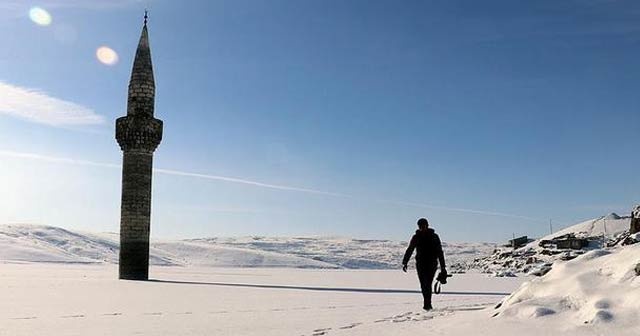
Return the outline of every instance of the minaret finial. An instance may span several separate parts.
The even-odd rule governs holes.
[[[146,26],[148,21],[148,11],[149,10],[145,9],[144,21],[144,25]]]

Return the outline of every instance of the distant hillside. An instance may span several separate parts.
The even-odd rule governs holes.
[[[476,260],[471,267],[479,269],[487,273],[492,273],[499,276],[510,276],[520,273],[527,273],[537,275],[542,275],[551,270],[553,263],[559,260],[565,261],[573,259],[588,251],[605,248],[619,242],[630,227],[630,218],[622,218],[615,214],[608,215],[585,221],[566,228],[549,235],[533,241],[524,246],[514,250],[510,247],[500,247],[493,255]],[[582,248],[560,248],[557,242],[568,239],[584,241]]]
[[[238,237],[234,238],[209,238],[163,241],[151,241],[151,264],[158,265],[224,267],[285,267],[308,268],[388,269],[398,269],[407,242],[384,240],[363,240],[347,238],[301,237],[290,238],[279,237]],[[119,237],[116,233],[94,233],[78,232],[55,227],[30,225],[0,225],[0,262],[101,263],[118,263]],[[464,263],[492,252],[495,245],[487,243],[443,243],[449,264]]]
[[[568,234],[575,234],[581,237],[588,237],[603,236],[612,237],[629,229],[630,225],[630,218],[623,218],[612,212],[611,214],[579,223],[553,233],[541,238],[530,244],[531,247],[535,247],[540,240],[550,240],[556,237]]]

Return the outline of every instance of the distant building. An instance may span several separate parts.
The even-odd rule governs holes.
[[[574,233],[567,234],[552,238],[551,240],[542,240],[538,245],[546,248],[554,246],[558,249],[570,249],[579,250],[584,248],[589,245],[589,240],[585,238],[578,238]]]
[[[571,237],[573,238],[568,238],[557,240],[555,240],[555,244],[558,249],[573,249],[578,250],[586,247],[589,245],[589,241],[586,239]]]
[[[523,236],[509,240],[507,246],[509,246],[515,248],[523,247],[525,245],[530,242],[529,241],[528,236]]]

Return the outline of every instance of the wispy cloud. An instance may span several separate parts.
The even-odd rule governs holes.
[[[28,15],[30,8],[34,5],[38,5],[49,11],[53,10],[55,15],[58,12],[55,10],[75,9],[99,11],[119,9],[139,5],[142,9],[142,5],[149,6],[153,0],[52,0],[42,1],[38,3],[22,0],[2,0],[0,3],[0,18],[17,19],[21,19]],[[53,24],[57,24],[54,16]]]
[[[150,0],[47,0],[46,2],[42,2],[41,6],[48,8],[73,8],[96,9],[106,9],[126,7],[126,6],[140,4],[146,4],[152,1]],[[30,4],[23,0],[5,0],[0,3],[0,9],[17,10],[30,6]]]
[[[13,85],[0,81],[0,114],[2,114],[38,123],[54,126],[68,126],[95,125],[104,123],[104,118],[89,108],[78,104],[50,96],[43,91],[21,87]]]
[[[379,202],[400,205],[423,208],[427,209],[447,211],[481,215],[500,217],[504,217],[538,222],[544,222],[544,220],[532,217],[508,213],[485,210],[470,209],[464,208],[443,206],[412,202],[401,201],[387,200],[379,200]]]
[[[18,152],[14,151],[0,150],[0,156],[13,158],[33,160],[56,163],[87,166],[91,166],[109,168],[121,168],[121,165],[84,160],[65,158],[49,156],[32,153]]]
[[[464,213],[488,216],[502,217],[539,222],[544,220],[531,217],[494,211],[473,209],[435,205],[423,203],[391,200],[364,198],[346,194],[299,187],[274,184],[233,177],[187,172],[158,168],[153,171],[159,174],[188,177],[227,182],[277,190],[296,192],[334,197],[353,199],[395,205],[415,207],[452,212]],[[49,156],[39,154],[0,150],[0,156],[7,157],[42,161],[55,163],[113,168],[121,169],[121,165],[116,164],[74,159]]]

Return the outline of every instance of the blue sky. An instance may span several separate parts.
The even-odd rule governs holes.
[[[157,85],[156,116],[165,122],[165,136],[155,156],[155,168],[166,169],[154,175],[152,236],[165,238],[228,235],[338,235],[375,238],[408,239],[418,217],[427,216],[446,241],[502,241],[514,234],[546,234],[550,217],[558,227],[613,211],[627,213],[640,199],[637,174],[640,113],[640,2],[593,0],[545,1],[229,1],[102,1],[56,0],[35,2],[11,0],[0,3],[0,192],[0,223],[28,222],[94,231],[118,231],[121,153],[114,139],[114,119],[125,114],[127,85],[145,6],[150,10],[149,30]],[[115,65],[101,64],[94,54],[101,45],[113,49],[120,57]],[[52,19],[49,25],[37,25],[28,14],[35,5],[46,10]]]

